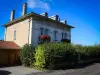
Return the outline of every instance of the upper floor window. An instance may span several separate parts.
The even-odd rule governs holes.
[[[63,33],[62,31],[62,39],[67,39],[67,33]]]
[[[48,35],[48,31],[50,30],[46,29],[45,28],[45,33],[44,31],[45,35]]]
[[[64,37],[64,33],[62,31],[62,40]]]
[[[67,33],[65,33],[64,38],[67,39]]]
[[[54,39],[56,42],[57,38],[57,31],[54,31]]]
[[[40,28],[40,34],[43,35],[44,28]]]
[[[13,33],[14,33],[13,41],[14,40],[16,40],[16,30],[15,29]]]

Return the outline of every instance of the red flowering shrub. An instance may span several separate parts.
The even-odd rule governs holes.
[[[61,41],[63,42],[70,43],[70,40],[66,39],[62,39]]]
[[[50,42],[51,39],[50,36],[46,35],[41,35],[40,38],[42,42]]]
[[[43,35],[39,37],[43,40],[46,39],[48,39],[48,36],[47,35]]]

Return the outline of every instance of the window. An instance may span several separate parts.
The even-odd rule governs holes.
[[[54,31],[54,39],[56,42],[57,38],[57,31]]]
[[[62,34],[62,40],[64,36],[64,35],[63,31]]]
[[[14,38],[12,39],[16,40],[16,30],[14,30]]]
[[[67,39],[67,33],[64,34],[64,39]]]
[[[43,35],[43,32],[44,28],[40,28],[40,34]]]
[[[48,35],[48,29],[45,29],[45,33],[44,31],[45,35]]]

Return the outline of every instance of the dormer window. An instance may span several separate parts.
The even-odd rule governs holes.
[[[13,33],[14,33],[13,41],[14,40],[16,40],[16,30],[15,29]]]

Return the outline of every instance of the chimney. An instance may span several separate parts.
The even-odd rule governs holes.
[[[27,12],[27,3],[24,3],[23,7],[22,16],[24,16]]]
[[[67,22],[68,21],[65,20],[61,21],[62,23],[67,24]]]
[[[59,16],[57,15],[53,15],[55,16],[48,17],[54,20],[59,21]]]
[[[39,15],[41,15],[47,17],[48,17],[48,13],[46,12]]]
[[[15,10],[12,10],[11,15],[10,21],[13,21],[15,17]]]

